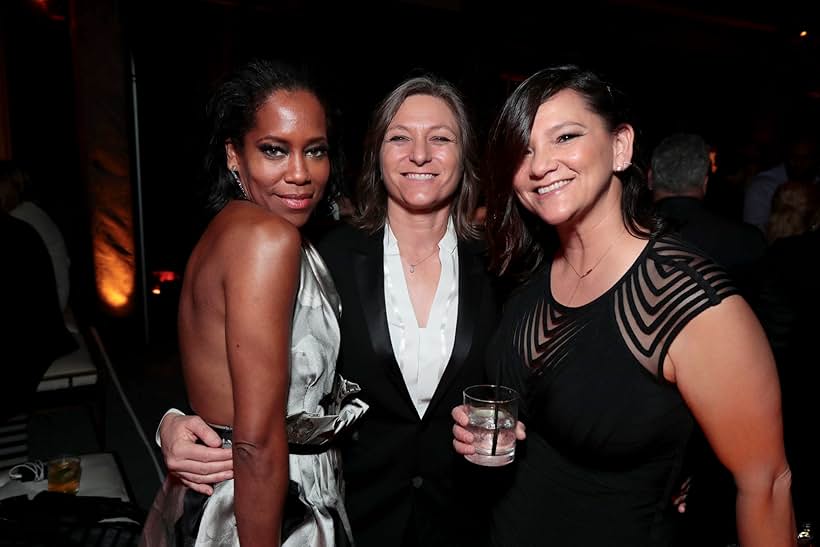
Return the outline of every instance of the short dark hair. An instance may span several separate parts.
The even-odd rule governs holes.
[[[297,67],[278,61],[262,59],[253,59],[242,65],[219,82],[207,103],[205,111],[207,137],[204,167],[206,178],[210,186],[207,203],[212,212],[219,212],[230,200],[241,198],[241,193],[228,169],[225,143],[229,141],[241,149],[245,135],[252,129],[256,122],[255,115],[271,95],[279,91],[305,91],[314,95],[323,107],[326,116],[331,170],[323,201],[324,205],[337,196],[340,188],[342,165],[342,146],[336,142],[335,117],[321,91],[321,87],[306,67]]]
[[[477,205],[479,194],[479,179],[477,163],[475,138],[467,108],[461,94],[456,87],[447,81],[431,74],[427,74],[410,78],[402,82],[381,101],[374,112],[364,140],[364,152],[361,173],[357,181],[356,202],[356,212],[353,219],[354,224],[371,233],[384,227],[387,215],[387,192],[382,179],[380,160],[380,151],[388,126],[406,99],[412,96],[425,95],[440,99],[446,103],[456,119],[458,127],[458,142],[461,148],[462,166],[462,178],[453,198],[451,213],[457,235],[462,239],[479,238],[478,229],[472,221],[472,216]]]
[[[529,144],[530,135],[537,110],[541,105],[562,90],[571,89],[582,96],[590,109],[602,118],[611,132],[625,125],[634,126],[631,110],[625,96],[614,86],[592,71],[573,65],[561,65],[540,70],[522,82],[507,99],[491,128],[486,156],[488,181],[486,234],[488,238],[491,270],[501,274],[514,270],[517,275],[526,276],[540,266],[544,258],[544,241],[554,241],[554,229],[524,209],[517,199],[513,187],[513,179]],[[659,230],[660,224],[652,212],[651,196],[647,189],[644,171],[641,167],[637,138],[638,131],[635,127],[636,137],[634,145],[632,164],[623,171],[615,173],[623,184],[621,208],[625,224],[630,233],[639,237],[648,237]]]
[[[673,194],[685,192],[702,187],[705,178],[709,173],[710,166],[709,147],[703,138],[699,135],[686,133],[677,133],[664,138],[653,150],[650,163],[653,189],[659,190]]]

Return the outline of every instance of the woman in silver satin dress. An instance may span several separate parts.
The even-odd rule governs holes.
[[[289,67],[262,61],[252,61],[225,80],[217,89],[206,110],[212,127],[205,166],[212,185],[210,203],[217,213],[192,252],[186,270],[180,301],[179,320],[180,353],[191,408],[205,419],[235,455],[234,478],[215,484],[210,498],[169,476],[151,509],[142,537],[142,545],[236,545],[341,546],[353,543],[345,510],[340,460],[333,438],[366,410],[366,405],[351,397],[359,388],[334,374],[339,345],[339,299],[321,258],[299,232],[325,194],[325,187],[332,178],[328,112],[307,76]]]

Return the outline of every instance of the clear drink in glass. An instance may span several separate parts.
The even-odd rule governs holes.
[[[518,402],[518,393],[507,387],[495,385],[476,385],[464,389],[464,403],[467,409],[469,424],[467,428],[474,436],[473,444],[476,454],[464,456],[468,461],[485,466],[502,466],[513,462],[515,454],[515,428],[517,420]]]

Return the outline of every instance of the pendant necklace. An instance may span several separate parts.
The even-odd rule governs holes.
[[[564,255],[563,257],[565,262],[567,263],[578,278],[580,282],[580,280],[588,276],[602,261],[613,247],[616,240],[614,240],[607,249],[595,263],[581,275],[578,271]]]
[[[592,273],[595,268],[600,264],[617,242],[620,237],[616,237],[604,252],[592,266],[582,273],[577,270],[567,258],[566,255],[562,255],[562,258],[571,269],[577,277],[578,281],[570,296],[568,303],[571,303],[583,279]]]
[[[383,265],[385,288],[385,302],[391,309],[399,330],[398,350],[395,356],[403,375],[413,375],[418,383],[420,371],[420,367],[411,367],[415,359],[417,363],[419,353],[414,357],[406,355],[407,351],[407,326],[399,308],[397,291],[393,283],[387,259],[385,259]],[[446,335],[449,317],[449,311],[458,295],[459,276],[454,263],[453,266],[454,270],[451,286],[445,300],[442,312],[440,325],[438,330],[441,361],[439,366],[442,371],[447,364],[453,346],[447,343]],[[407,304],[413,305],[409,300],[409,293],[405,281],[404,292],[407,296]],[[420,332],[416,330],[416,334],[420,336]]]
[[[415,271],[415,268],[420,264],[424,262],[432,256],[440,248],[437,244],[433,249],[428,255],[414,263],[411,263],[408,259],[407,262],[409,267],[409,271],[412,275]]]

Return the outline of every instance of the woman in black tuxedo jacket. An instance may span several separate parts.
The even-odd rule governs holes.
[[[493,281],[486,271],[480,233],[472,221],[479,193],[473,133],[462,97],[451,84],[429,75],[405,80],[378,105],[366,137],[363,167],[357,190],[357,209],[351,224],[333,229],[317,245],[331,272],[342,300],[340,374],[362,386],[359,397],[371,407],[342,445],[347,508],[358,547],[380,546],[415,547],[474,545],[483,542],[486,519],[471,490],[479,485],[471,476],[476,470],[452,449],[450,409],[461,403],[464,386],[485,382],[485,347],[497,323],[498,305]],[[217,449],[193,445],[189,439],[200,434],[196,417],[176,417],[163,421],[161,433],[167,467],[184,480],[201,486],[221,480],[231,464]]]

